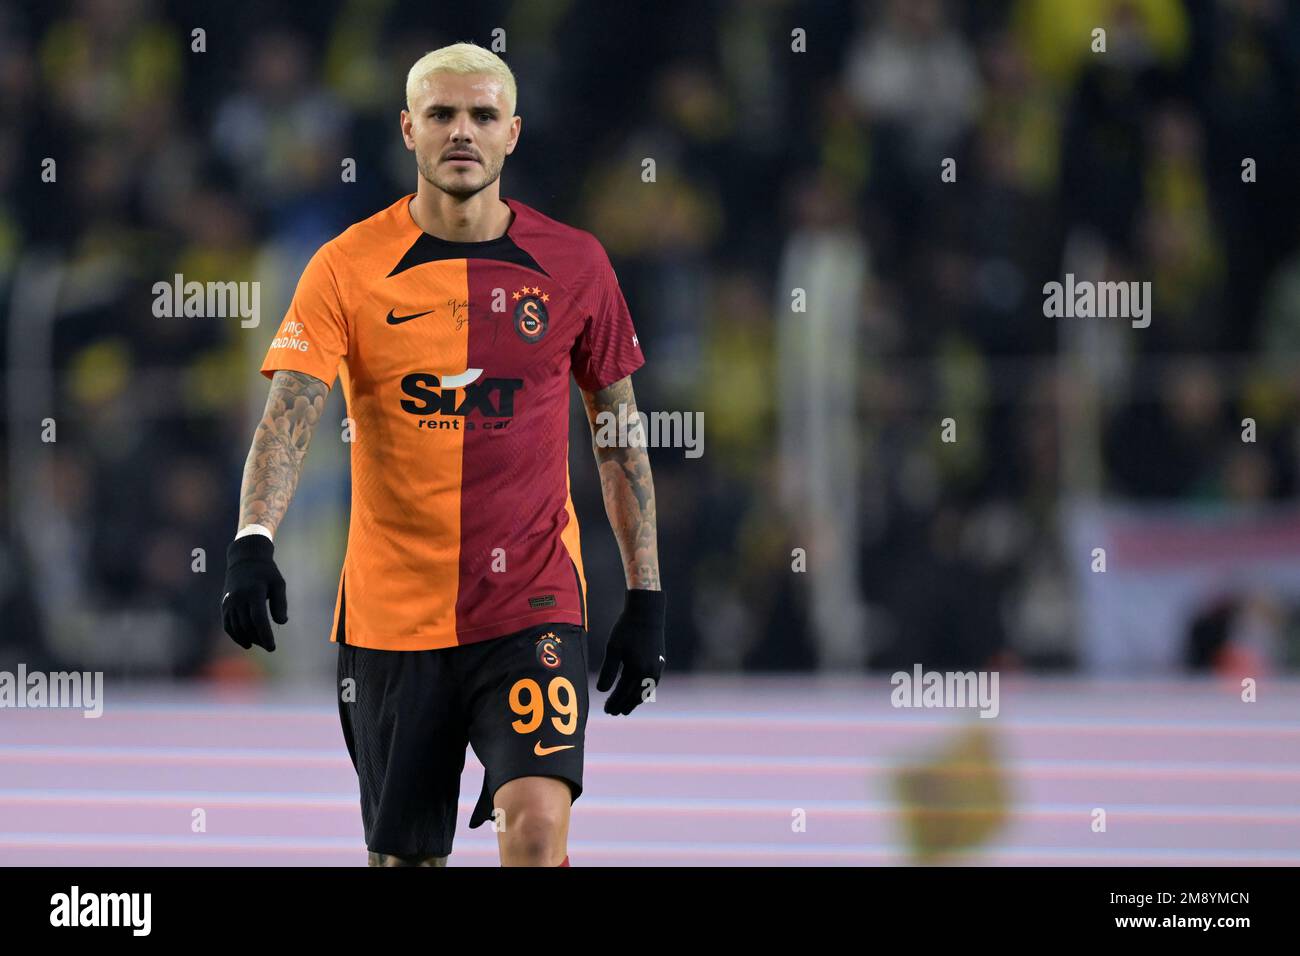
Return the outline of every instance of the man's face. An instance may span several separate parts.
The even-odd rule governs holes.
[[[504,84],[487,74],[460,75],[437,72],[428,75],[400,117],[406,147],[415,152],[419,172],[425,180],[444,192],[462,199],[477,193],[498,179],[506,157],[516,146],[521,125],[521,117],[508,115]]]

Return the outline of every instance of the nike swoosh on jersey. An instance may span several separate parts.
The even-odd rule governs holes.
[[[396,316],[391,308],[387,316],[387,323],[391,325],[396,325],[426,315],[431,314],[434,310],[402,316]]]
[[[572,749],[577,745],[563,745],[544,748],[539,740],[535,745],[534,749],[534,753],[539,756],[544,756],[559,751],[567,749]]]

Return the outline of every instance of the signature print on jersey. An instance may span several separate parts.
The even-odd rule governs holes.
[[[543,293],[540,287],[525,287],[512,293],[512,299],[517,303],[514,310],[514,326],[517,333],[526,343],[535,344],[543,338],[548,328],[549,316],[546,305],[550,297],[548,293]]]

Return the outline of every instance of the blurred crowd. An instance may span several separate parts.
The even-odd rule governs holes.
[[[983,665],[1071,667],[1078,635],[1059,505],[1072,495],[1150,501],[1287,502],[1300,482],[1300,95],[1300,7],[1277,0],[1011,0],[965,4],[938,0],[717,0],[607,4],[588,0],[233,2],[74,0],[0,10],[0,351],[8,411],[0,437],[6,514],[0,526],[0,661],[94,662],[129,673],[213,674],[238,665],[216,615],[226,544],[234,531],[240,472],[266,387],[256,370],[304,263],[321,243],[415,188],[415,168],[397,133],[406,69],[423,52],[465,38],[488,46],[499,27],[518,83],[523,141],[504,169],[502,193],[597,234],[613,259],[649,362],[634,380],[642,409],[704,412],[704,457],[653,450],[671,668],[740,670]],[[346,458],[318,437],[283,537],[318,529],[302,601],[330,610],[347,521]],[[585,440],[575,430],[572,492],[583,523],[593,631],[607,629],[621,605],[621,571]],[[1042,286],[1065,275],[1153,283],[1152,323],[1044,317]],[[264,322],[154,316],[152,285],[180,273],[189,281],[261,281]],[[356,182],[342,181],[342,160],[356,160]],[[1240,438],[1246,416],[1258,425],[1255,442]],[[641,181],[645,157],[655,159],[655,182]]]

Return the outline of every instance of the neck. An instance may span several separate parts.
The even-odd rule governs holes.
[[[505,235],[514,214],[499,197],[499,181],[467,198],[463,199],[447,194],[420,176],[417,193],[408,206],[411,218],[423,231],[438,238],[455,242],[477,242],[491,240]]]

